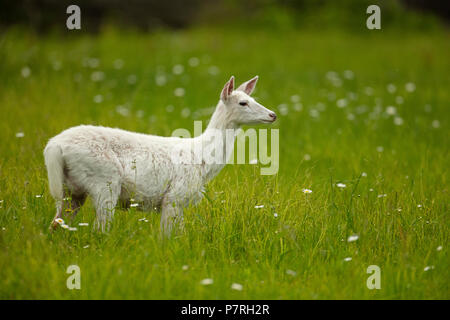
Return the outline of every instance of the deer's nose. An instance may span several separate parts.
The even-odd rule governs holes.
[[[268,115],[273,119],[274,122],[276,120],[277,116],[274,112],[272,112]]]

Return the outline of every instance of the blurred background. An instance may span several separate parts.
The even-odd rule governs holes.
[[[81,0],[0,0],[0,298],[65,298],[290,299],[394,299],[448,299],[450,272],[447,246],[449,235],[448,195],[450,70],[449,1],[401,0],[342,0],[338,1],[288,0]],[[220,91],[232,74],[239,84],[259,74],[254,98],[278,114],[276,123],[258,128],[279,128],[279,171],[275,176],[260,176],[260,166],[249,151],[248,165],[228,165],[208,187],[207,198],[196,207],[185,211],[187,235],[162,246],[158,239],[159,214],[142,215],[133,210],[117,211],[111,236],[101,237],[87,228],[48,235],[47,228],[54,215],[54,202],[49,194],[42,150],[49,139],[63,130],[81,124],[92,124],[169,137],[176,128],[185,128],[192,132],[194,119],[207,123],[219,99]],[[65,269],[75,262],[83,269],[83,290],[67,290]],[[383,290],[367,290],[365,269],[373,263],[382,267]],[[81,7],[81,30],[66,29],[67,9],[72,3]],[[374,3],[381,8],[381,30],[367,30],[367,7]],[[75,219],[94,224],[93,205],[89,200]],[[215,280],[207,289],[199,282],[206,277]],[[234,282],[244,285],[242,292],[229,289]],[[354,233],[361,238],[356,242],[344,241]]]
[[[20,24],[41,32],[60,28],[65,25],[65,9],[71,4],[76,4],[82,8],[82,27],[84,31],[97,32],[104,24],[113,24],[148,31],[163,28],[179,29],[195,25],[226,24],[251,24],[269,28],[304,27],[322,28],[327,27],[340,27],[356,30],[363,28],[364,15],[358,14],[371,4],[377,4],[382,8],[384,28],[394,25],[421,28],[428,28],[438,23],[448,23],[450,16],[450,1],[409,0],[384,0],[380,1],[362,0],[344,0],[340,1],[318,0],[250,0],[246,1],[230,0],[163,0],[81,0],[77,1],[59,0],[27,0],[9,1],[1,0],[0,23],[3,28],[13,25]]]

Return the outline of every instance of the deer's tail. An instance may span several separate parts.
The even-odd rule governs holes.
[[[49,143],[46,147],[44,151],[45,164],[47,169],[49,185],[50,192],[53,197],[57,200],[62,200],[64,192],[63,186],[64,178],[64,162],[61,147],[57,145]]]

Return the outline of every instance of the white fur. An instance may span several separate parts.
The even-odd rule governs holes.
[[[182,208],[191,203],[196,204],[202,197],[202,189],[205,184],[219,173],[225,164],[210,164],[200,159],[194,164],[190,161],[192,156],[203,157],[192,153],[192,147],[200,145],[205,148],[210,143],[214,130],[238,129],[242,124],[273,122],[276,117],[274,113],[257,103],[250,95],[257,81],[257,77],[246,82],[234,91],[234,76],[223,88],[220,100],[207,128],[202,135],[192,138],[163,137],[98,126],[83,125],[71,128],[50,139],[44,151],[51,195],[56,199],[57,214],[51,226],[56,227],[55,219],[60,218],[66,203],[63,198],[71,194],[71,210],[74,216],[84,201],[87,195],[91,196],[96,208],[97,226],[105,231],[114,214],[114,209],[118,201],[129,203],[132,197],[140,204],[143,210],[153,209],[162,210],[161,229],[170,235],[173,223],[182,223]],[[227,145],[227,153],[224,157],[229,157],[235,141],[224,141]],[[175,163],[173,157],[175,151],[180,160]],[[238,102],[248,102],[248,106],[242,106]],[[63,190],[63,185],[67,188],[68,193]]]

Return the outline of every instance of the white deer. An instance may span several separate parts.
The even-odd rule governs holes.
[[[59,225],[63,212],[70,211],[73,218],[83,204],[88,194],[92,198],[96,211],[96,226],[104,232],[108,228],[118,201],[127,207],[134,201],[144,210],[152,209],[161,210],[161,230],[169,236],[175,223],[183,225],[183,207],[197,203],[202,197],[203,186],[220,172],[226,163],[212,163],[206,159],[204,154],[192,151],[197,147],[208,148],[213,142],[211,138],[220,132],[226,152],[223,156],[228,159],[233,151],[234,139],[225,139],[227,130],[237,130],[242,124],[271,123],[275,121],[276,114],[255,101],[250,95],[254,90],[258,77],[253,78],[234,90],[234,77],[232,76],[222,90],[219,102],[205,131],[199,136],[193,138],[163,137],[131,132],[119,129],[97,126],[83,125],[70,128],[50,139],[44,151],[45,163],[47,168],[50,192],[56,202],[56,215],[51,224],[53,229]]]

